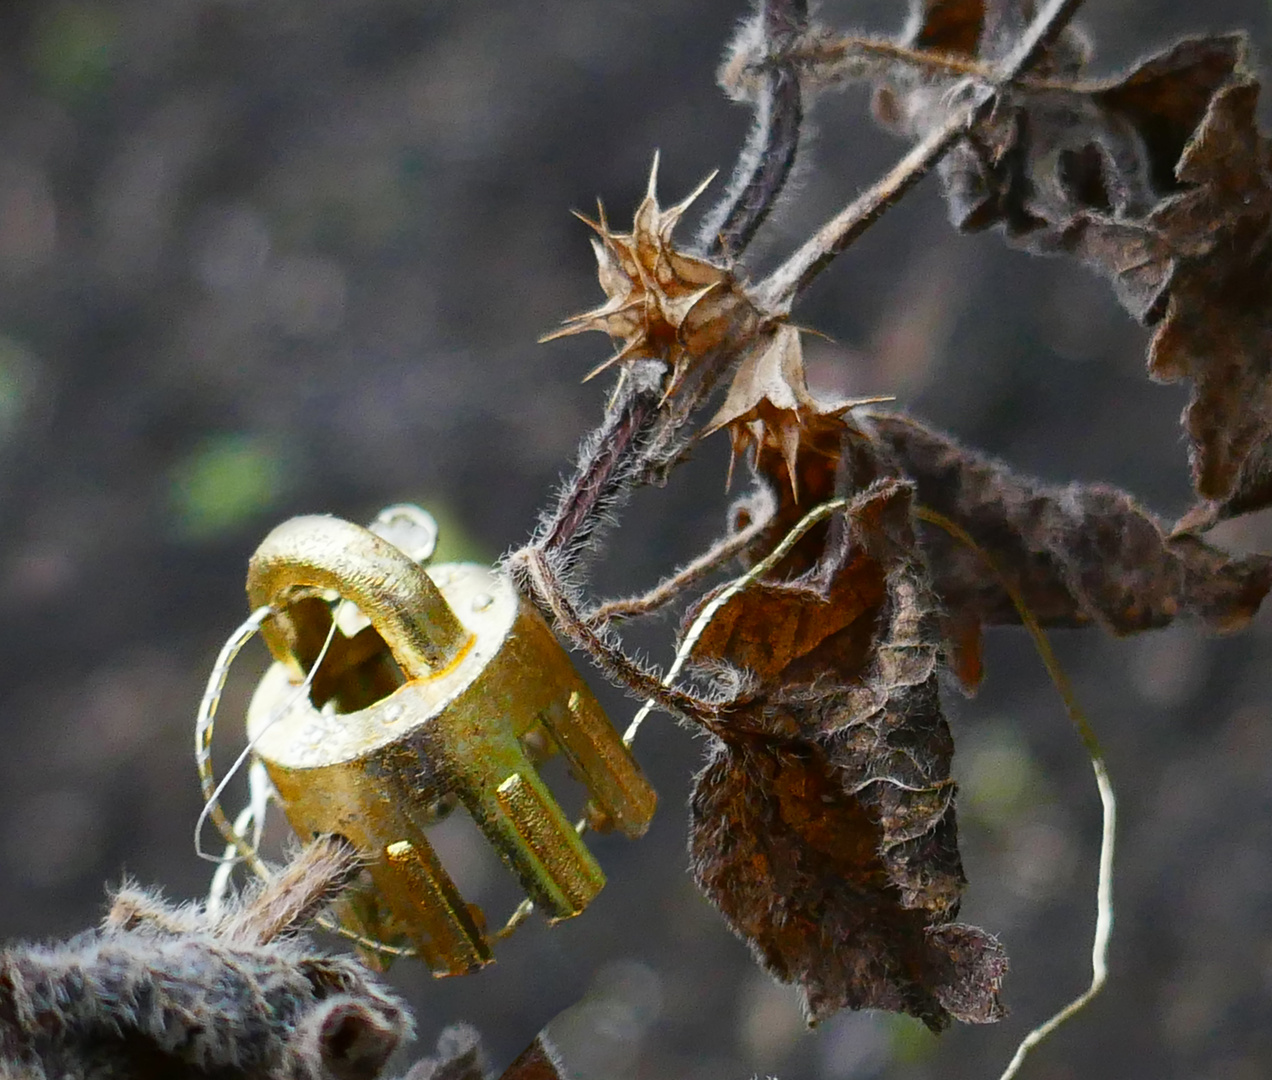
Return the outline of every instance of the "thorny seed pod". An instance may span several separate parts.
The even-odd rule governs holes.
[[[562,328],[541,338],[541,342],[590,330],[603,331],[622,344],[618,352],[588,374],[589,379],[622,360],[658,359],[670,364],[671,376],[664,389],[668,396],[674,393],[697,361],[725,343],[749,338],[759,323],[759,315],[728,269],[675,248],[670,238],[678,221],[714,177],[710,177],[683,201],[664,210],[658,204],[656,193],[658,159],[655,155],[646,194],[637,208],[631,234],[613,233],[602,208],[598,205],[599,221],[577,215],[598,234],[591,242],[598,262],[598,279],[609,300],[603,306],[570,318]]]

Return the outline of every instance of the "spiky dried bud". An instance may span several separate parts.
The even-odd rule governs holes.
[[[672,395],[699,361],[729,342],[750,338],[761,317],[728,269],[675,248],[671,238],[676,224],[714,177],[714,173],[683,201],[665,209],[659,206],[656,193],[658,158],[656,153],[645,197],[636,210],[631,233],[613,233],[601,206],[597,222],[577,214],[598,236],[591,242],[598,262],[598,279],[609,300],[604,305],[568,319],[562,328],[540,339],[546,341],[586,331],[603,331],[622,344],[616,353],[588,374],[589,379],[619,362],[651,359],[666,362],[670,373],[664,393]]]
[[[826,430],[843,431],[853,426],[846,413],[855,406],[889,399],[873,398],[836,402],[822,402],[807,389],[799,329],[779,322],[764,329],[747,346],[733,378],[725,402],[703,431],[704,437],[727,426],[731,440],[730,480],[736,459],[751,448],[757,453],[766,449],[778,450],[785,462],[793,494],[798,498],[796,460],[801,444],[816,444],[816,434]]]

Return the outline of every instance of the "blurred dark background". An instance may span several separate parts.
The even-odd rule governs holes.
[[[666,201],[732,160],[750,119],[714,87],[714,66],[744,3],[364,0],[139,0],[10,3],[0,10],[0,938],[64,937],[99,918],[106,885],[127,873],[186,898],[206,890],[210,870],[191,850],[199,801],[191,750],[194,710],[218,645],[245,614],[245,560],[270,526],[297,512],[326,511],[363,521],[388,501],[419,500],[440,518],[448,551],[488,561],[524,538],[581,436],[599,416],[604,388],[578,379],[608,348],[600,335],[538,347],[537,335],[599,299],[584,228],[566,213],[603,195],[615,223],[626,223],[658,147]],[[534,923],[499,949],[499,964],[474,978],[435,982],[405,963],[392,976],[418,1010],[422,1054],[447,1022],[473,1021],[502,1066],[548,1021],[579,1080],[700,1080],[996,1077],[1022,1033],[1087,983],[1099,814],[1089,766],[1023,634],[1003,630],[989,638],[987,686],[973,702],[950,695],[969,889],[963,917],[1001,934],[1013,959],[1005,1023],[934,1038],[904,1018],[846,1014],[806,1034],[791,990],[770,984],[686,876],[684,800],[700,747],[666,721],[650,721],[638,750],[664,801],[648,838],[596,842],[611,883],[585,916],[552,930]],[[1056,634],[1057,647],[1105,741],[1121,800],[1117,924],[1108,992],[1026,1065],[1028,1077],[1266,1078],[1272,1061],[1272,615],[1226,640],[1187,626],[1120,643],[1089,633]],[[1146,335],[1120,312],[1105,285],[1073,265],[1010,253],[996,236],[955,236],[931,180],[828,272],[797,316],[834,339],[810,341],[810,376],[828,393],[895,393],[906,408],[1049,480],[1106,480],[1129,488],[1169,518],[1188,504],[1184,451],[1176,425],[1185,390],[1151,385],[1142,372]],[[597,593],[635,591],[722,531],[725,440],[716,437],[666,490],[642,493],[596,574]],[[823,100],[794,195],[757,250],[771,261],[885,169],[903,147],[871,126],[864,91]],[[1187,31],[1244,27],[1270,57],[1269,7],[1254,0],[1092,0],[1086,18],[1107,72]],[[503,871],[454,830],[438,842],[457,875],[496,917],[513,902]],[[899,0],[825,4],[829,23],[890,32],[905,19]],[[219,763],[241,742],[240,714],[265,650],[249,653],[224,705]],[[1272,526],[1258,518],[1225,526],[1219,539],[1238,548],[1272,550]],[[634,640],[665,662],[671,637],[664,622]],[[603,690],[620,725],[633,705]]]

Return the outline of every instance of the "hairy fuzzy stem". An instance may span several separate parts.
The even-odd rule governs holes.
[[[529,595],[551,615],[557,628],[577,646],[587,652],[597,666],[615,683],[624,687],[634,696],[651,700],[659,707],[677,717],[690,720],[710,730],[715,730],[724,701],[712,701],[666,685],[656,671],[630,657],[578,612],[544,551],[531,547],[513,554],[508,563],[508,569]]]
[[[641,596],[611,601],[602,604],[587,615],[588,622],[602,624],[623,619],[640,617],[653,613],[673,601],[691,587],[745,549],[770,523],[766,517],[754,521],[733,535],[721,540],[682,569]]]
[[[276,875],[259,886],[240,908],[229,913],[218,926],[218,933],[227,940],[262,944],[299,933],[348,887],[364,862],[356,848],[343,837],[331,835],[317,837]]]
[[[600,427],[584,442],[575,474],[563,490],[554,510],[541,526],[530,546],[550,554],[560,574],[570,575],[592,545],[607,516],[622,500],[642,467],[642,450],[648,445],[651,430],[659,415],[660,392],[656,387],[630,389],[613,403]]]
[[[819,38],[800,50],[794,58],[804,73],[823,85],[839,81],[854,81],[856,77],[866,77],[880,70],[888,71],[901,67],[938,75],[975,78],[987,80],[993,77],[993,69],[984,62],[964,56],[907,47],[886,39],[849,35],[837,38]],[[863,65],[863,61],[877,62]]]
[[[706,216],[700,231],[700,243],[708,258],[734,259],[745,250],[773,208],[793,168],[797,155],[804,112],[803,94],[798,71],[787,55],[808,24],[807,0],[763,0],[757,20],[764,52],[762,81],[755,99],[755,122],[737,162],[727,190],[718,205]],[[738,48],[746,47],[743,39]]]
[[[849,35],[839,38],[817,38],[792,56],[804,76],[821,85],[840,81],[845,83],[873,77],[879,72],[904,68],[925,73],[931,77],[970,78],[991,83],[996,77],[995,68],[986,62],[965,56],[908,47],[887,39]],[[1088,94],[1107,87],[1108,81],[1081,81],[1037,77],[1022,73],[1011,85],[1019,90],[1058,93]]]
[[[342,890],[358,867],[358,856],[345,841],[328,836],[312,843],[268,884],[235,901],[227,916],[210,915],[206,908],[168,905],[153,893],[130,887],[121,889],[102,928],[54,945],[12,945],[0,950],[0,1076],[47,1080],[58,1078],[160,1077],[184,1080],[212,1077],[374,1077],[414,1027],[406,1008],[354,961],[322,955],[299,932],[319,908]]]

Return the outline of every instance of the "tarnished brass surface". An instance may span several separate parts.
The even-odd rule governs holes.
[[[636,837],[646,830],[656,803],[655,794],[550,629],[504,577],[472,563],[423,568],[391,543],[358,526],[331,517],[302,517],[283,524],[265,539],[249,566],[248,595],[254,608],[269,603],[286,611],[267,625],[267,640],[276,662],[264,676],[249,709],[248,730],[298,834],[340,833],[367,853],[375,893],[347,906],[367,936],[411,941],[437,975],[469,972],[492,960],[481,911],[464,900],[428,842],[427,829],[447,803],[457,798],[520,881],[528,896],[554,921],[580,913],[605,883],[603,873],[539,775],[535,763],[544,745],[561,750],[590,795],[589,820]],[[334,616],[338,629],[307,697],[296,688],[322,648]]]

